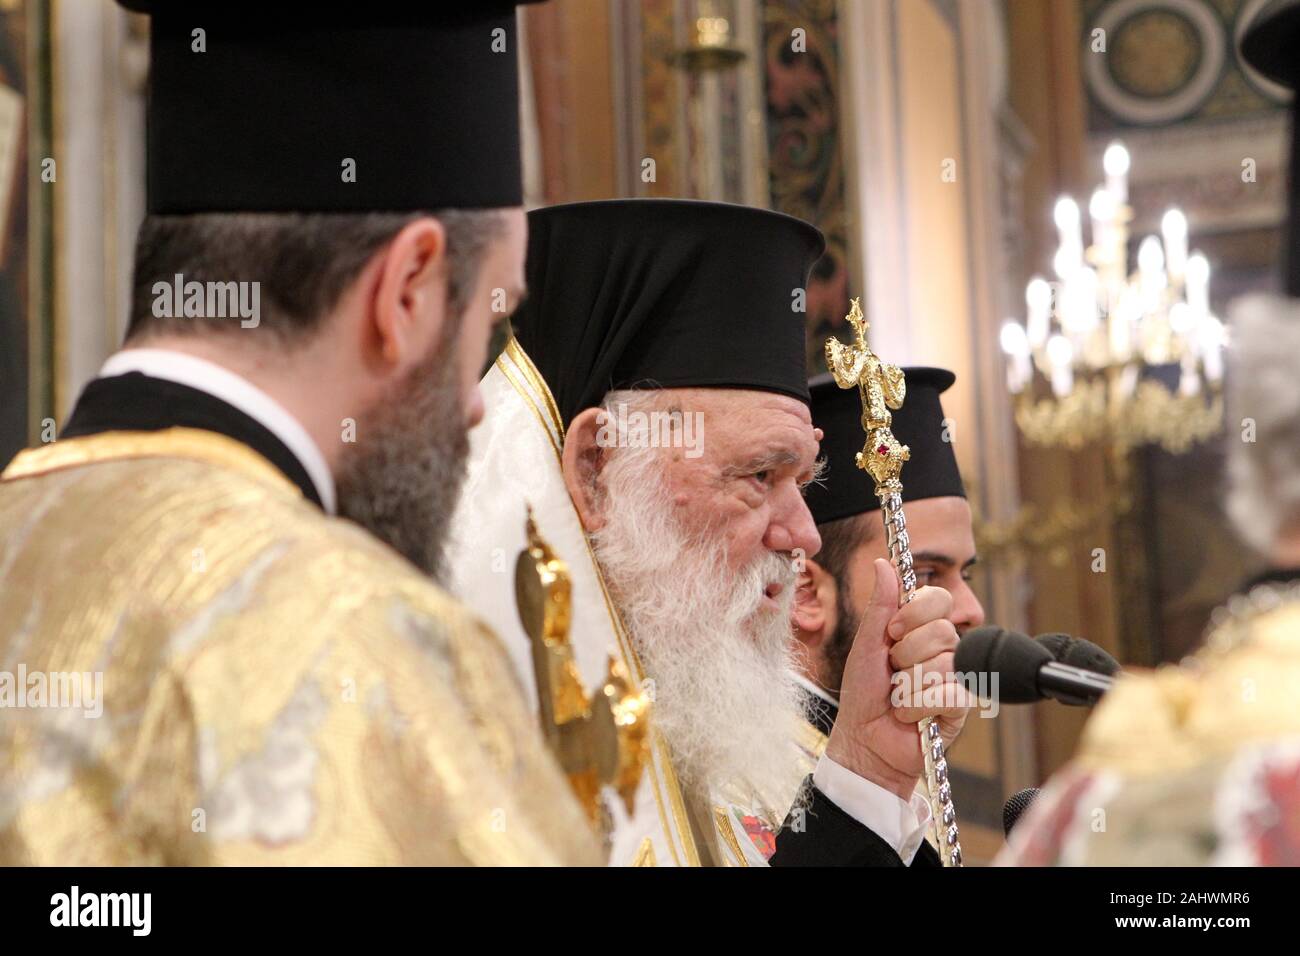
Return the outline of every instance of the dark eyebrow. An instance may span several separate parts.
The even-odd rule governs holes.
[[[956,565],[955,559],[944,553],[932,551],[913,552],[913,562],[918,563],[925,563],[939,565],[947,569]],[[977,563],[979,556],[973,556],[962,565],[961,570],[965,571]]]

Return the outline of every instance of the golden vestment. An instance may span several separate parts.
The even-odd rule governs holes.
[[[159,432],[112,432],[65,440],[19,454],[0,482],[0,672],[45,675],[102,675],[102,715],[61,705],[0,708],[0,864],[571,864],[599,862],[596,841],[543,743],[495,637],[412,566],[351,523],[322,514],[275,468],[249,447],[211,432],[174,428]]]
[[[997,863],[1017,865],[1162,866],[1300,864],[1300,677],[1300,585],[1263,586],[1233,601],[1202,649],[1179,665],[1122,675],[1091,717],[1074,761],[1053,778],[1017,824]]]

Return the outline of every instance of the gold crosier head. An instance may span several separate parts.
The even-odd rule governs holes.
[[[855,347],[863,350],[870,351],[866,338],[866,332],[869,327],[861,308],[859,296],[851,300],[850,312],[846,316],[846,320],[855,332]]]
[[[882,495],[901,491],[901,469],[910,456],[910,449],[897,441],[891,430],[892,416],[889,409],[899,409],[905,399],[906,389],[904,373],[900,367],[881,361],[866,342],[866,331],[870,327],[861,310],[860,299],[854,297],[846,320],[855,331],[855,343],[847,347],[834,337],[828,339],[825,346],[827,365],[838,386],[845,389],[858,387],[863,407],[862,424],[867,437],[864,447],[854,458],[858,466],[872,476],[876,484],[876,495]]]

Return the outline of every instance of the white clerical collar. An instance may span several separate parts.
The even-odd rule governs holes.
[[[838,700],[834,697],[826,690],[804,676],[803,674],[796,672],[794,676],[797,683],[810,693],[833,706],[839,708]]]
[[[274,434],[300,462],[313,482],[326,513],[334,514],[336,506],[336,491],[331,472],[318,446],[303,427],[285,408],[266,393],[242,377],[215,363],[185,353],[164,349],[139,348],[123,350],[111,356],[100,369],[100,378],[135,372],[195,388],[223,401],[250,416]]]

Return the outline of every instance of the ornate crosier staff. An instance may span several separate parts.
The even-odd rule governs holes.
[[[890,559],[900,574],[903,589],[901,605],[912,601],[917,586],[902,505],[901,469],[910,456],[908,447],[899,444],[891,430],[891,409],[901,408],[906,392],[904,374],[900,367],[882,362],[868,346],[865,335],[868,326],[856,297],[846,318],[857,334],[853,345],[845,346],[832,336],[825,345],[827,365],[840,389],[859,387],[863,408],[862,424],[867,436],[863,451],[855,455],[856,464],[875,480],[875,493],[880,500]],[[931,803],[937,847],[944,867],[963,865],[946,759],[939,724],[930,716],[918,722],[928,796]]]

